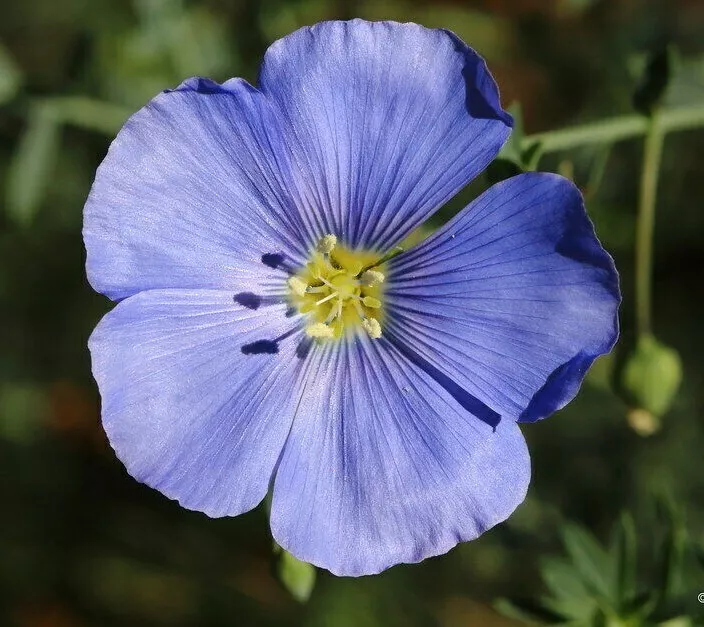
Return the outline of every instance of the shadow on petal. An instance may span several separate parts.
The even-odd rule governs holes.
[[[299,342],[296,349],[296,356],[300,359],[305,359],[310,351],[313,343],[312,339],[308,337],[303,337]]]
[[[279,351],[279,343],[289,337],[299,332],[301,330],[297,327],[293,327],[275,339],[262,339],[242,345],[241,350],[242,354],[247,355],[277,354]],[[296,353],[300,357],[297,349]]]
[[[262,263],[268,267],[274,269],[282,270],[290,273],[293,271],[290,263],[286,262],[286,257],[280,253],[264,253],[261,258]]]
[[[403,354],[414,364],[420,368],[433,379],[460,404],[463,408],[495,430],[501,420],[501,415],[490,408],[474,396],[470,394],[454,381],[406,345],[395,340],[391,340],[398,350]]]
[[[279,351],[278,342],[273,340],[257,340],[257,341],[246,344],[241,347],[241,352],[245,355],[268,354],[277,354]]]
[[[262,297],[251,292],[242,292],[235,294],[233,299],[236,303],[244,307],[252,310],[256,310],[262,305],[263,299]]]

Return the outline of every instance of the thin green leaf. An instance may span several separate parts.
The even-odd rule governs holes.
[[[542,578],[548,589],[554,596],[566,599],[572,601],[586,597],[590,597],[590,593],[573,565],[569,562],[561,558],[548,558],[543,561],[540,569]]]
[[[316,576],[316,571],[314,566],[306,562],[299,560],[289,553],[282,549],[278,558],[277,571],[280,581],[284,586],[296,600],[302,603],[307,602],[314,588]]]
[[[534,171],[537,169],[542,153],[542,144],[539,142],[535,142],[530,144],[521,152],[521,163],[525,171]]]
[[[507,140],[499,152],[498,159],[512,162],[518,166],[522,166],[523,160],[523,153],[522,146],[524,135],[522,112],[520,102],[513,101],[506,110],[513,116],[513,129]]]
[[[11,100],[18,93],[22,80],[22,74],[20,69],[14,61],[4,46],[0,43],[0,105]]]
[[[507,617],[535,624],[548,625],[557,625],[566,624],[569,620],[569,618],[551,610],[529,599],[514,599],[498,598],[493,604],[496,611]]]
[[[563,540],[565,547],[584,583],[592,593],[603,599],[613,599],[615,595],[610,583],[608,575],[610,570],[609,557],[603,548],[587,530],[579,526],[567,523],[563,529]]]
[[[7,211],[11,220],[20,225],[25,226],[31,223],[44,197],[47,185],[58,155],[60,136],[60,126],[58,122],[55,108],[49,103],[42,102],[33,104],[29,114],[26,128],[9,166],[6,193]]]
[[[541,576],[552,597],[544,603],[551,609],[571,619],[589,619],[597,609],[593,596],[582,580],[579,573],[571,563],[561,558],[546,558],[541,565]]]
[[[522,107],[519,101],[514,101],[509,106],[507,110],[513,117],[513,130],[512,134],[515,145],[520,147],[525,135],[525,132],[523,120]]]
[[[612,542],[613,570],[613,585],[616,591],[618,604],[622,609],[635,595],[637,573],[636,568],[636,533],[635,524],[631,515],[627,512],[623,512],[614,528]]]
[[[680,512],[670,497],[660,497],[656,503],[658,515],[665,527],[665,535],[660,556],[658,561],[660,574],[659,579],[662,598],[667,599],[678,594],[682,588],[682,577],[683,563],[686,541],[686,533]]]

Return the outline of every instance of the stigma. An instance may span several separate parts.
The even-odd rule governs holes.
[[[288,279],[289,297],[300,313],[307,316],[306,332],[309,337],[321,340],[339,339],[352,330],[361,330],[374,340],[382,336],[383,296],[383,284],[385,280],[381,265],[382,256],[369,251],[351,250],[339,244],[335,235],[326,235],[321,238],[312,252],[308,262],[299,272]]]

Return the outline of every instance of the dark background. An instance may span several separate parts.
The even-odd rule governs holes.
[[[527,134],[633,112],[630,101],[645,54],[670,43],[678,49],[681,69],[668,97],[671,105],[704,103],[704,1],[609,0],[355,1],[335,0],[1,0],[0,5],[0,549],[0,624],[26,627],[284,625],[355,627],[430,625],[496,627],[518,624],[491,609],[496,597],[538,598],[547,590],[538,572],[546,557],[564,554],[560,535],[568,519],[586,527],[605,543],[621,509],[632,510],[642,552],[651,548],[652,502],[664,495],[683,512],[691,541],[704,541],[704,491],[702,413],[704,382],[703,272],[704,268],[704,131],[682,131],[667,137],[661,173],[655,241],[654,322],[658,339],[680,351],[685,377],[671,407],[648,438],[638,434],[628,420],[628,405],[613,392],[615,358],[602,360],[593,368],[577,400],[549,420],[525,427],[535,471],[528,499],[507,523],[446,555],[417,565],[396,567],[379,576],[344,580],[321,572],[308,605],[298,604],[276,579],[264,508],[237,518],[215,520],[190,512],[132,480],[112,453],[100,425],[98,393],[91,377],[86,340],[110,302],[90,290],[85,278],[80,216],[95,170],[123,119],[160,91],[196,73],[220,80],[239,75],[255,82],[259,62],[268,44],[298,27],[324,19],[353,17],[407,21],[452,29],[485,57],[501,88],[504,105],[520,100]],[[633,246],[642,142],[634,139],[613,146],[600,187],[587,189],[588,208],[603,243],[616,259],[625,298],[621,313],[624,336],[616,354],[625,355],[633,328]],[[587,147],[544,157],[539,167],[569,173],[585,188],[603,149]],[[690,589],[704,591],[701,570],[687,581]]]

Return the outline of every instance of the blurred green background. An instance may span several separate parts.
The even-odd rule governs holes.
[[[300,26],[331,18],[393,19],[452,29],[485,57],[501,88],[504,106],[520,101],[526,134],[633,113],[632,100],[647,54],[671,44],[678,59],[666,106],[704,105],[704,2],[700,0],[378,0],[3,0],[0,6],[0,483],[0,626],[65,627],[128,625],[402,627],[506,627],[523,624],[496,611],[515,598],[514,608],[552,596],[544,620],[612,626],[652,624],[641,618],[609,620],[603,601],[631,568],[635,607],[654,594],[652,623],[672,626],[703,625],[697,594],[703,590],[704,493],[702,407],[704,403],[704,329],[702,325],[704,250],[704,130],[686,130],[668,135],[661,169],[655,242],[654,327],[660,341],[679,351],[683,381],[661,419],[636,411],[613,390],[633,340],[634,236],[643,141],[636,138],[607,147],[588,146],[543,156],[539,167],[571,175],[583,189],[600,238],[617,261],[623,286],[622,337],[614,357],[598,361],[576,401],[551,419],[525,428],[532,454],[535,474],[528,499],[507,523],[444,556],[361,579],[338,579],[320,571],[308,603],[299,603],[279,581],[263,507],[235,519],[212,520],[179,506],[131,479],[114,456],[100,427],[98,395],[91,374],[86,339],[110,303],[90,290],[85,278],[80,214],[96,168],[124,119],[160,91],[196,73],[220,80],[239,75],[255,82],[261,56],[271,42]],[[463,193],[462,202],[476,193],[476,186]]]

